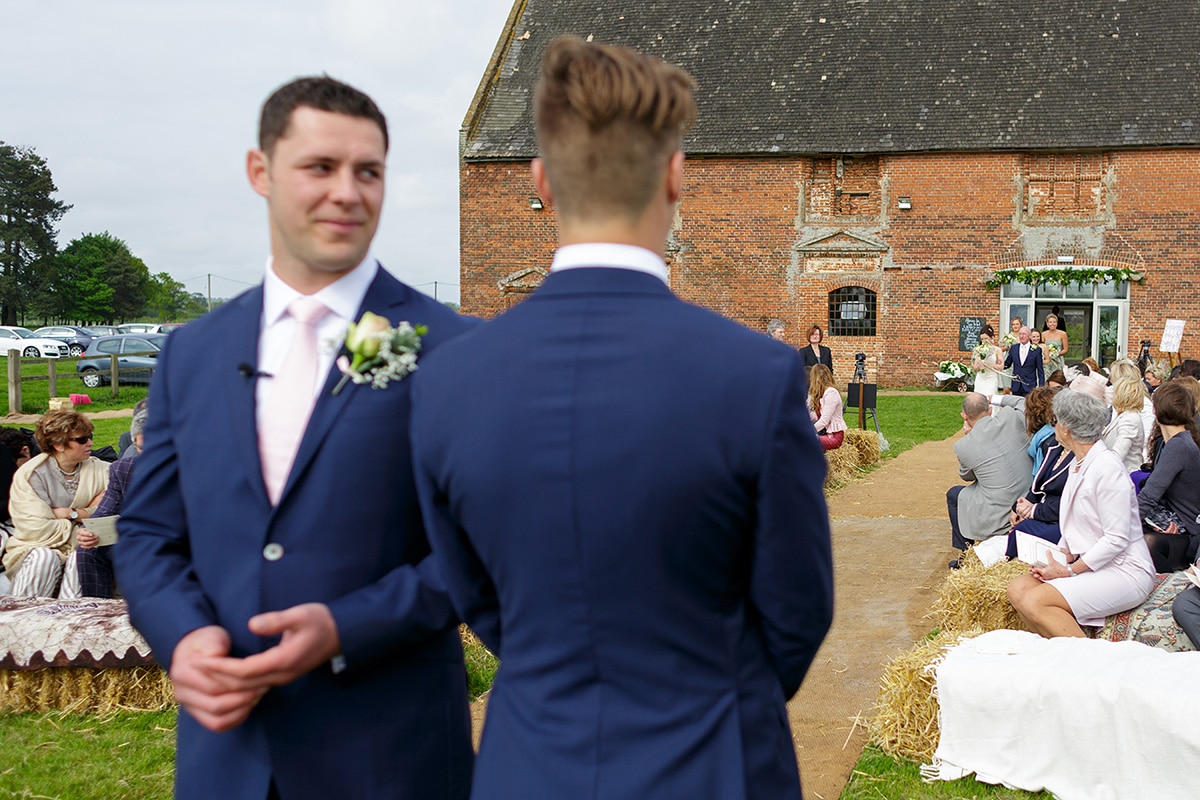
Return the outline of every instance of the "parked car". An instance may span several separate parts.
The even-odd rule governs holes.
[[[157,332],[166,334],[182,328],[187,323],[178,322],[176,323],[165,323],[157,326]]]
[[[116,326],[119,332],[124,334],[131,333],[145,334],[146,333],[158,333],[160,325],[149,323],[127,323]]]
[[[110,335],[116,335],[123,332],[115,325],[88,325],[85,329],[91,333],[95,337]]]
[[[69,346],[57,340],[37,337],[33,332],[26,328],[13,326],[0,326],[0,356],[7,357],[10,350],[14,349],[19,350],[24,357],[56,358],[67,357],[69,353]]]
[[[86,329],[81,327],[65,326],[47,326],[39,328],[33,331],[34,335],[39,337],[58,340],[68,345],[70,355],[74,357],[82,355],[95,337]]]
[[[156,363],[156,358],[166,339],[166,334],[122,334],[100,337],[95,340],[77,364],[77,375],[88,388],[98,388],[110,382],[111,356],[118,355],[118,376],[120,383],[149,383]]]

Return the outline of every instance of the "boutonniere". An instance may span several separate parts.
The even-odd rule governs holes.
[[[359,321],[349,323],[342,355],[335,362],[343,376],[332,392],[336,396],[348,382],[352,381],[356,384],[369,384],[376,389],[383,389],[393,380],[399,381],[417,369],[417,360],[422,338],[429,332],[425,325],[414,326],[405,320],[392,328],[388,319],[365,311]]]

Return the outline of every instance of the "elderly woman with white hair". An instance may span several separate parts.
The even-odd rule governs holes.
[[[1075,460],[1063,492],[1060,511],[1061,551],[1044,566],[1032,566],[1029,574],[1014,579],[1008,586],[1008,599],[1033,630],[1044,637],[1085,636],[1081,626],[1101,626],[1106,616],[1133,608],[1145,601],[1152,589],[1155,570],[1142,534],[1137,496],[1121,461],[1100,439],[1110,412],[1099,399],[1076,391],[1063,390],[1053,400],[1056,439],[1073,453]]]

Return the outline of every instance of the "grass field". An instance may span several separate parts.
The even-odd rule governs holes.
[[[119,398],[112,398],[112,386],[104,386],[97,389],[88,389],[76,375],[77,358],[57,359],[54,364],[57,377],[58,396],[65,397],[71,394],[87,394],[92,400],[91,404],[79,406],[79,411],[96,411],[118,408],[129,408],[146,395],[147,387],[143,385],[125,385],[118,387]],[[21,359],[22,380],[22,413],[43,414],[48,409],[49,390],[47,361],[36,359]],[[0,415],[8,412],[7,358],[0,358],[0,368],[6,370],[0,378]]]
[[[119,713],[102,717],[53,714],[0,715],[0,798],[161,798],[170,796],[173,771],[174,714]],[[950,784],[921,784],[916,765],[893,760],[873,749],[866,750],[842,798],[846,800],[974,797],[995,799],[1044,797],[979,784],[969,779]],[[891,446],[884,458],[891,458],[923,441],[945,438],[960,429],[961,394],[929,395],[881,395],[878,410],[881,429]],[[497,664],[494,657],[479,645],[467,645],[466,658],[473,697],[489,686]],[[129,428],[128,417],[96,421],[94,446],[115,445],[120,434]],[[122,389],[121,402],[108,407],[130,407],[145,389]],[[31,407],[27,388],[25,406],[34,412],[45,409]],[[107,396],[108,388],[92,394]],[[80,410],[95,410],[98,403]],[[855,426],[858,419],[846,420]]]

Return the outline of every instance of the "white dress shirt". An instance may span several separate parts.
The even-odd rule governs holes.
[[[668,277],[665,263],[659,255],[649,250],[637,246],[611,243],[584,243],[560,247],[556,252],[549,271],[554,272],[570,269],[595,267],[627,269],[647,273],[659,278],[664,284],[668,284]]]
[[[260,376],[256,386],[256,418],[260,429],[267,409],[275,372],[280,368],[290,347],[297,323],[287,312],[288,306],[302,294],[284,282],[274,271],[272,258],[268,258],[263,288],[263,312],[260,324],[257,371],[273,377]],[[344,342],[348,322],[354,321],[363,299],[379,268],[373,256],[369,254],[364,261],[333,283],[311,296],[325,305],[331,311],[317,326],[318,350],[318,375],[322,376],[314,390],[314,400],[324,388],[324,380]]]

